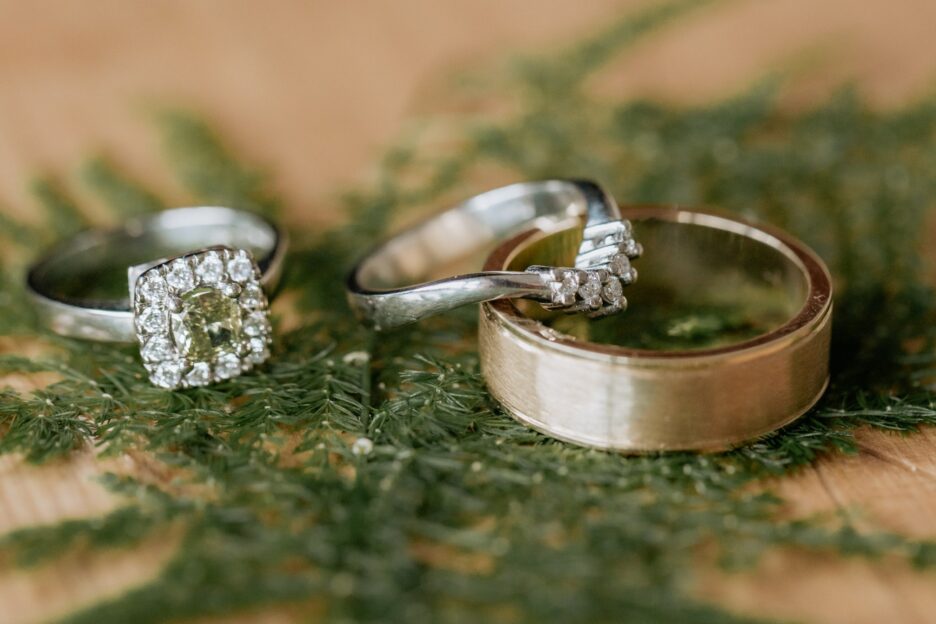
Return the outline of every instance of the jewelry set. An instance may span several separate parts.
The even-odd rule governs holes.
[[[348,303],[361,322],[381,332],[463,305],[480,303],[479,344],[482,371],[491,394],[519,421],[552,437],[582,445],[625,452],[726,449],[767,433],[796,419],[816,403],[827,385],[832,304],[832,282],[823,261],[802,243],[783,231],[708,212],[656,206],[618,207],[613,198],[595,183],[579,180],[552,180],[517,184],[485,192],[392,237],[365,255],[347,278]],[[275,294],[287,246],[286,236],[276,225],[255,214],[224,207],[178,208],[128,221],[117,229],[84,231],[54,248],[29,270],[26,285],[42,321],[55,333],[90,340],[139,343],[141,358],[153,385],[173,390],[210,384],[246,373],[269,358],[272,338],[268,298]],[[693,328],[716,324],[714,341],[650,349],[637,338],[659,332],[669,309],[708,310],[664,327],[666,336],[692,335]],[[445,276],[445,269],[493,248],[481,272]],[[633,334],[626,346],[589,337],[590,329],[611,325],[619,335]],[[626,292],[647,323],[628,325]],[[718,341],[720,325],[738,330]],[[577,324],[562,323],[563,314],[581,317]],[[575,324],[585,336],[561,329]]]

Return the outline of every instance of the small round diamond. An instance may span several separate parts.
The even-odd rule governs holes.
[[[137,285],[136,290],[137,294],[142,297],[145,301],[152,303],[162,303],[168,292],[168,288],[164,279],[155,271],[151,271],[140,278]]]
[[[614,303],[618,301],[623,293],[623,287],[620,280],[614,277],[611,277],[602,289],[601,293],[604,300],[610,303]]]
[[[557,275],[554,275],[555,280],[550,285],[553,303],[559,305],[571,305],[575,300],[575,295],[579,287],[579,278],[575,271],[567,270],[569,271],[563,271]]]
[[[621,276],[622,283],[629,284],[636,282],[638,277],[637,269],[631,267],[628,273]]]
[[[204,362],[196,362],[185,378],[186,382],[191,386],[203,386],[208,384],[212,381],[210,364]]]
[[[242,252],[229,261],[227,266],[229,275],[234,281],[242,283],[254,276],[254,266],[251,260]]]
[[[574,294],[578,288],[579,284],[578,274],[573,271],[568,271],[563,276],[558,289],[560,293],[567,294]]]
[[[249,342],[250,351],[247,356],[248,361],[257,364],[264,362],[270,355],[266,341],[260,338],[252,338]]]
[[[237,284],[229,282],[224,282],[220,287],[221,292],[226,296],[232,298],[237,297],[241,291],[241,287]]]
[[[150,338],[141,349],[141,355],[144,360],[150,362],[166,360],[175,357],[175,350],[171,341],[164,336],[157,335]]]
[[[620,250],[630,258],[635,258],[641,256],[643,251],[642,246],[633,239],[628,239],[620,245]]]
[[[259,336],[269,332],[269,322],[265,313],[261,311],[254,311],[247,315],[244,321],[243,328],[245,333],[250,336]]]
[[[566,306],[571,305],[575,302],[576,298],[574,293],[565,293],[557,291],[552,292],[552,303],[559,306]]]
[[[241,305],[249,309],[255,309],[263,307],[265,299],[262,289],[257,284],[249,284],[244,287],[239,299]]]
[[[587,301],[591,301],[600,295],[601,289],[601,283],[600,279],[596,273],[589,272],[584,283],[578,288],[578,294]]]
[[[217,285],[223,277],[224,271],[224,265],[220,256],[215,252],[209,252],[201,261],[196,268],[196,272],[202,284],[211,285]]]
[[[620,276],[628,275],[631,268],[630,260],[625,254],[616,254],[611,260],[608,266],[609,270],[615,275]]]
[[[228,379],[238,375],[241,371],[241,362],[237,355],[229,352],[218,357],[215,363],[215,374],[220,379]]]
[[[169,264],[169,270],[166,276],[166,281],[171,288],[177,292],[184,292],[189,290],[195,286],[195,278],[193,273],[187,262],[183,259],[178,259]]]
[[[182,369],[179,363],[175,361],[169,361],[158,364],[151,372],[150,379],[156,385],[165,388],[172,389],[178,386],[181,379]]]
[[[138,328],[144,332],[151,334],[164,332],[168,327],[169,318],[167,312],[163,308],[152,306],[145,309],[138,318],[137,323]]]

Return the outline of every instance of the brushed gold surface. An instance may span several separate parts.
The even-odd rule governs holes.
[[[516,419],[552,437],[584,445],[629,452],[669,450],[716,450],[730,447],[788,424],[813,406],[827,386],[832,304],[831,280],[823,262],[803,244],[783,232],[708,213],[671,208],[643,207],[624,209],[625,216],[634,221],[642,241],[649,232],[647,255],[656,254],[653,266],[669,268],[651,276],[645,270],[640,277],[652,285],[646,292],[692,290],[688,297],[732,300],[740,306],[772,289],[783,296],[789,314],[786,321],[741,341],[700,348],[649,349],[578,340],[526,315],[507,299],[482,305],[479,343],[482,369],[491,392]],[[548,264],[561,260],[569,234],[532,231],[506,242],[489,257],[486,270],[514,269],[532,260]],[[645,301],[632,298],[632,306],[663,304],[649,296]],[[699,270],[699,258],[712,260],[712,271]],[[758,301],[750,301],[752,311],[761,307]],[[653,242],[669,241],[669,246],[653,246]],[[710,251],[721,248],[721,258]]]

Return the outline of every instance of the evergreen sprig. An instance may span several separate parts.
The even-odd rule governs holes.
[[[65,619],[72,622],[163,622],[281,604],[328,621],[736,622],[741,620],[688,595],[696,554],[715,543],[726,567],[750,565],[766,548],[795,547],[842,556],[898,556],[919,567],[936,564],[936,545],[885,532],[860,532],[843,517],[788,519],[762,479],[793,473],[825,454],[858,451],[853,431],[864,426],[904,433],[935,422],[936,404],[927,384],[935,367],[932,328],[936,298],[921,276],[921,227],[936,196],[936,103],[928,100],[891,113],[873,112],[850,90],[805,113],[785,113],[774,106],[778,83],[768,80],[723,102],[683,110],[645,101],[603,99],[588,92],[589,79],[640,37],[699,3],[679,2],[632,17],[565,53],[511,64],[489,95],[517,103],[511,115],[427,119],[424,126],[457,138],[446,148],[424,146],[416,135],[389,149],[378,182],[347,195],[348,224],[323,235],[297,231],[284,286],[300,324],[280,335],[271,361],[255,373],[208,388],[169,392],[149,386],[132,349],[57,338],[36,328],[24,301],[18,270],[32,244],[28,242],[0,276],[0,331],[47,347],[43,361],[4,355],[0,373],[49,372],[59,380],[33,393],[0,393],[0,448],[40,464],[92,445],[105,455],[132,452],[164,467],[165,477],[108,478],[105,483],[127,503],[106,516],[20,530],[2,537],[2,546],[23,564],[42,565],[72,548],[123,548],[160,529],[181,526],[183,544],[159,577],[121,597],[105,600]],[[379,337],[357,327],[342,302],[344,271],[400,212],[475,189],[492,166],[513,178],[596,177],[624,201],[712,205],[783,226],[812,244],[833,266],[837,288],[833,385],[819,406],[794,425],[731,452],[714,455],[683,453],[627,457],[567,445],[537,434],[510,419],[489,395],[479,374],[473,311],[458,311]],[[239,161],[204,120],[173,111],[159,117],[174,173],[195,201],[223,203],[272,215],[281,205],[257,172]],[[165,202],[101,159],[85,171],[90,190],[124,214],[157,209]],[[81,223],[81,207],[44,183],[37,194],[51,217],[43,226],[0,222],[12,244],[68,233]]]

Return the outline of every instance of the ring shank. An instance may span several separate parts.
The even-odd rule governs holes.
[[[482,369],[491,392],[515,418],[550,436],[588,446],[631,452],[670,450],[716,450],[731,447],[787,424],[808,410],[822,394],[827,384],[832,304],[831,280],[823,262],[801,243],[782,232],[715,215],[670,208],[624,208],[624,216],[633,220],[643,239],[649,232],[654,266],[644,272],[646,291],[634,293],[632,308],[644,306],[651,312],[668,301],[666,292],[677,291],[696,279],[720,292],[711,295],[730,298],[735,290],[739,301],[769,292],[783,301],[786,317],[761,333],[733,343],[694,348],[651,349],[574,339],[530,318],[511,300],[483,304],[479,332]],[[531,249],[554,255],[558,248],[547,243],[563,235],[530,232],[504,244],[490,256],[486,269],[507,268],[530,261]],[[693,254],[719,243],[725,264],[735,261],[745,280],[730,283],[717,270],[710,276],[682,271],[699,263]],[[658,244],[665,235],[684,242],[682,248]],[[630,317],[624,330],[639,332]],[[656,300],[650,293],[665,293]]]
[[[349,275],[347,287],[349,305],[360,320],[379,329],[402,325],[461,305],[506,297],[547,296],[548,292],[539,276],[516,271],[491,271],[458,275],[425,283],[419,283],[440,268],[488,249],[495,243],[532,227],[551,231],[587,218],[589,223],[601,223],[617,217],[617,209],[598,186],[590,182],[567,180],[548,180],[511,185],[478,195],[387,240],[359,262]]]
[[[136,340],[129,295],[128,270],[139,264],[150,265],[156,260],[174,257],[197,249],[215,246],[228,246],[253,251],[262,273],[261,283],[268,292],[274,291],[281,275],[286,244],[285,237],[275,225],[259,215],[226,207],[189,207],[168,210],[130,220],[117,229],[84,231],[58,245],[30,269],[26,277],[27,289],[35,304],[41,322],[60,335],[101,341],[132,342]]]

